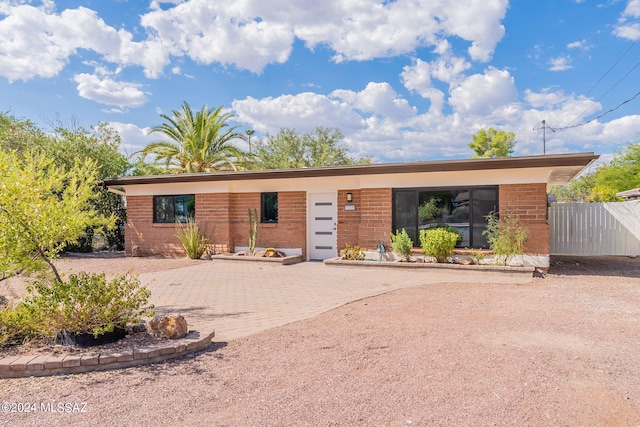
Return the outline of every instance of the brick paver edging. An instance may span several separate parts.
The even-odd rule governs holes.
[[[50,375],[79,373],[93,371],[115,369],[147,364],[163,361],[203,350],[209,346],[215,333],[202,336],[199,332],[191,331],[186,337],[168,342],[153,345],[95,353],[74,354],[55,356],[43,355],[37,356],[29,355],[7,356],[0,359],[0,378],[13,378],[33,376],[46,376]]]

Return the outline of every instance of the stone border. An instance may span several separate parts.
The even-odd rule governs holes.
[[[245,255],[236,255],[231,254],[227,255],[213,255],[211,258],[214,260],[225,260],[240,261],[255,262],[272,263],[284,265],[289,265],[296,264],[302,262],[302,255],[296,255],[283,257],[279,258],[275,257],[260,257]]]
[[[523,284],[533,282],[536,267],[531,267],[502,266],[485,264],[477,265],[470,265],[439,263],[433,263],[417,262],[413,263],[392,261],[359,261],[343,260],[338,258],[324,260],[324,265],[333,268],[347,267],[366,268],[384,268],[432,271],[448,272],[451,274],[456,274],[458,278],[465,274],[468,278],[477,277],[486,277],[486,275],[492,275],[493,279],[501,282]]]
[[[0,378],[16,378],[34,376],[47,376],[51,375],[81,373],[93,371],[116,369],[148,364],[167,360],[203,350],[209,346],[216,333],[212,332],[201,338],[199,332],[191,331],[186,337],[169,342],[127,349],[113,350],[96,353],[73,354],[56,356],[44,355],[37,356],[27,355],[7,356],[0,358]]]

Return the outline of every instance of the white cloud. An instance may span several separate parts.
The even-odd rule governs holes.
[[[187,56],[200,63],[209,64],[216,62],[225,65],[233,65],[238,68],[260,73],[267,64],[284,62],[289,56],[294,38],[291,27],[283,23],[260,19],[248,10],[242,10],[248,5],[239,3],[231,7],[227,4],[205,0],[193,0],[176,5],[166,10],[158,9],[141,16],[141,24],[155,37],[151,43],[175,56]]]
[[[587,42],[585,39],[573,42],[567,44],[567,48],[570,49],[576,49],[586,51],[590,49],[591,49],[591,47]]]
[[[440,58],[428,63],[416,58],[411,66],[405,66],[401,74],[401,78],[405,87],[410,91],[414,91],[431,101],[430,112],[437,114],[441,112],[444,105],[445,94],[433,85],[432,80],[435,79],[447,83],[451,88],[456,83],[464,79],[464,72],[472,66],[465,59],[452,55],[448,42],[443,42],[434,50],[441,55]]]
[[[453,87],[451,98],[455,104],[453,114],[437,114],[430,111],[417,115],[414,107],[398,95],[388,82],[369,83],[362,91],[337,90],[328,94],[304,93],[259,99],[250,97],[232,102],[236,122],[243,123],[256,130],[258,138],[267,133],[276,134],[281,127],[294,128],[301,133],[313,130],[314,126],[336,127],[341,129],[352,154],[356,156],[372,156],[375,161],[403,161],[465,157],[473,154],[467,145],[473,135],[482,127],[495,127],[516,132],[516,155],[542,154],[542,133],[540,124],[543,119],[557,132],[547,128],[546,153],[585,151],[607,152],[620,145],[637,140],[640,127],[640,116],[629,116],[604,123],[596,121],[587,125],[566,129],[571,125],[579,123],[583,112],[601,110],[601,106],[588,98],[546,88],[539,92],[526,90],[520,100],[513,86],[513,78],[506,71],[489,68],[484,73],[470,76]],[[147,135],[149,128],[140,129],[136,125],[113,122],[113,127],[120,133],[123,143],[122,151],[129,155],[155,140],[162,139],[160,134]]]
[[[82,7],[64,10],[60,14],[56,14],[47,7],[39,8],[28,5],[6,6],[7,17],[0,21],[0,39],[4,40],[0,45],[0,74],[6,77],[9,81],[22,80],[26,81],[35,77],[52,77],[58,74],[67,64],[71,55],[76,55],[79,49],[93,50],[111,62],[127,65],[142,64],[149,61],[145,58],[150,55],[144,44],[133,42],[131,34],[123,30],[117,30],[105,24],[95,11]]]
[[[502,109],[503,111],[507,112],[504,108],[517,100],[517,92],[514,80],[508,71],[504,70],[500,70],[490,67],[482,74],[476,74],[469,77],[451,91],[450,103],[454,108],[457,113],[464,115],[491,115],[494,110]]]
[[[174,57],[187,57],[201,64],[217,63],[259,73],[268,65],[288,61],[296,36],[310,47],[327,46],[335,52],[335,61],[367,60],[412,52],[423,46],[437,46],[448,37],[460,38],[470,43],[468,51],[471,58],[480,61],[489,60],[496,45],[504,35],[503,21],[508,4],[506,0],[469,0],[464,3],[421,0],[398,0],[381,4],[378,0],[331,0],[312,4],[303,0],[280,0],[269,2],[258,0],[241,0],[230,4],[205,0],[173,1],[152,1],[148,12],[140,17],[140,23],[146,32],[142,41],[135,41],[132,32],[107,25],[94,11],[82,6],[57,13],[53,1],[46,0],[40,8],[20,3],[2,2],[0,11],[7,16],[0,21],[0,74],[12,81],[55,76],[65,67],[73,56],[80,56],[82,49],[96,52],[104,61],[125,66],[142,66],[146,77],[158,78]]]
[[[370,82],[363,91],[359,92],[347,90],[336,90],[328,96],[332,98],[337,98],[346,102],[353,108],[357,110],[375,115],[387,117],[394,120],[402,120],[412,116],[416,113],[416,109],[411,107],[406,100],[399,97],[398,95],[388,83],[376,83]]]
[[[139,89],[140,85],[128,82],[121,82],[115,81],[107,77],[101,78],[95,75],[87,74],[79,74],[74,77],[74,81],[78,84],[77,86],[78,94],[85,99],[89,99],[102,104],[123,107],[139,107],[143,105],[147,102],[147,98],[144,92]]]
[[[257,131],[263,133],[276,133],[281,128],[294,128],[301,132],[309,131],[317,126],[328,127],[337,127],[346,132],[350,132],[359,127],[363,127],[364,123],[351,106],[344,102],[321,95],[309,92],[296,95],[284,95],[274,98],[270,97],[259,100],[252,97],[241,100],[237,100],[232,103],[232,107],[236,114],[236,120],[248,123]]]
[[[613,32],[615,36],[635,41],[640,37],[640,22],[637,21],[640,17],[640,0],[629,0],[625,9],[621,15]]]
[[[129,156],[142,149],[150,143],[162,139],[161,134],[149,134],[151,128],[146,127],[142,128],[130,123],[113,122],[109,122],[109,125],[121,136],[121,142],[120,151]]]
[[[552,58],[549,62],[550,66],[548,71],[565,71],[573,68],[572,63],[571,57],[567,56],[559,56],[561,57]]]

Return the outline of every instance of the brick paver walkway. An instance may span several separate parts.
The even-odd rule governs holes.
[[[200,265],[140,275],[141,282],[150,288],[157,314],[177,313],[184,315],[191,329],[202,331],[216,330],[214,341],[227,341],[253,334],[271,328],[312,317],[350,302],[406,287],[461,281],[489,282],[522,281],[521,277],[492,273],[438,271],[434,269],[409,270],[382,268],[330,267],[318,262],[308,262],[287,266],[249,262],[222,260],[214,260]]]

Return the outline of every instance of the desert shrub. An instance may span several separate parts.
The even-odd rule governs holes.
[[[393,252],[397,254],[402,257],[406,261],[410,261],[411,255],[411,250],[413,247],[413,242],[407,233],[405,229],[401,231],[396,230],[396,233],[391,233],[391,244]]]
[[[153,306],[147,304],[151,292],[146,288],[141,286],[138,279],[124,275],[108,280],[104,274],[91,274],[82,272],[77,275],[70,275],[68,281],[36,282],[27,288],[28,294],[17,306],[16,310],[28,325],[27,331],[45,336],[53,336],[62,331],[73,333],[91,333],[96,336],[112,331],[117,327],[124,328],[127,323],[138,323],[143,316],[153,316]]]
[[[351,246],[347,244],[343,251],[342,260],[365,260],[365,255],[364,250],[359,246]]]
[[[523,254],[524,250],[524,245],[528,237],[528,229],[524,227],[517,216],[510,212],[507,212],[499,217],[494,212],[486,217],[488,221],[487,227],[483,234],[487,236],[487,240],[491,249],[495,255],[497,264],[506,265],[513,256]]]
[[[7,346],[20,344],[38,335],[37,331],[33,328],[31,318],[27,310],[13,302],[9,302],[0,309],[0,346]]]
[[[457,239],[455,244],[457,245],[461,243],[464,236],[462,231],[454,227],[450,226],[446,224],[441,224],[434,227],[429,228],[432,229],[443,229],[449,232],[455,233],[457,235]]]
[[[185,223],[176,222],[177,231],[176,236],[180,242],[188,257],[192,259],[200,259],[208,247],[211,242],[201,231],[199,225],[190,217]]]
[[[439,227],[420,231],[420,240],[423,253],[428,256],[434,257],[438,263],[443,263],[447,261],[448,257],[452,255],[455,246],[459,236],[457,232],[450,231],[444,228]]]

